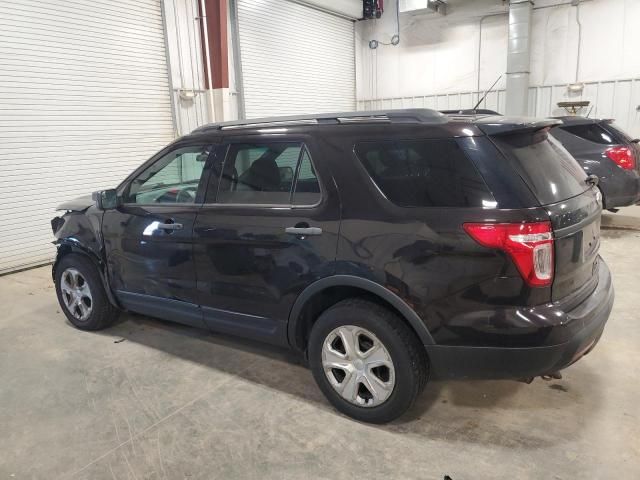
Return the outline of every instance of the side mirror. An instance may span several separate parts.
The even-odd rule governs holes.
[[[121,202],[120,196],[119,198],[115,189],[106,189],[108,190],[97,191],[92,193],[92,199],[95,203],[96,207],[101,210],[105,210],[117,208]]]

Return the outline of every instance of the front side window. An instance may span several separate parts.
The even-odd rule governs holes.
[[[284,205],[291,205],[293,196],[295,204],[308,204],[309,196],[320,192],[317,180],[307,151],[303,144],[298,142],[279,142],[275,143],[230,144],[223,167],[223,172],[218,191],[217,202],[227,204]]]
[[[392,202],[402,207],[482,207],[488,204],[495,204],[494,199],[480,174],[455,141],[450,139],[438,140],[406,140],[360,143],[355,146],[356,155],[382,193]]]
[[[133,179],[125,196],[125,203],[152,204],[194,203],[198,186],[205,164],[210,152],[210,146],[189,146],[176,149],[162,157],[135,178]]]

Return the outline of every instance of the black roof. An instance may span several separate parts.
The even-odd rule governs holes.
[[[535,129],[561,124],[560,120],[554,119],[542,119],[523,117],[509,117],[500,115],[490,110],[475,111],[471,110],[455,110],[446,115],[438,111],[429,109],[397,109],[395,110],[361,111],[329,113],[248,119],[204,125],[191,132],[192,135],[213,133],[228,130],[260,130],[266,128],[289,127],[356,125],[371,124],[400,124],[446,126],[454,127],[462,135],[501,134],[516,130]],[[465,129],[465,124],[477,128]]]

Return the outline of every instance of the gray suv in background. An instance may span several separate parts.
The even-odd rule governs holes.
[[[639,139],[633,139],[623,131],[610,119],[595,119],[576,116],[558,117],[564,124],[554,129],[550,132],[576,159],[588,174],[596,175],[599,179],[599,186],[603,195],[604,208],[611,209],[635,204],[640,201],[640,150]]]

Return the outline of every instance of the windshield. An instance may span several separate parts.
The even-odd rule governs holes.
[[[534,132],[520,133],[491,137],[494,142],[507,158],[513,161],[514,167],[542,205],[551,204],[579,195],[590,188],[586,181],[587,175],[578,163],[560,143],[548,134],[548,128]]]

